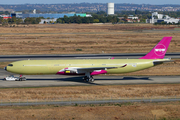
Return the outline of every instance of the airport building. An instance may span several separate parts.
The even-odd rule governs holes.
[[[118,19],[122,20],[129,23],[135,23],[140,22],[140,19],[138,17],[131,15],[129,15],[126,20],[124,17],[118,17]]]
[[[53,23],[58,19],[56,18],[52,19],[41,19],[41,22],[39,24],[52,23]]]
[[[45,18],[40,20],[42,21],[38,24],[50,23],[53,23],[54,22],[59,18],[63,18],[64,16],[71,17],[77,15],[75,16],[86,17],[92,17],[91,14],[81,13],[77,13],[73,12],[69,13],[54,13],[56,14],[50,13],[36,13],[36,10],[34,9],[33,13],[26,14],[22,14],[22,12],[18,12],[10,13],[12,14],[8,17],[12,18],[14,15],[16,18],[20,18],[24,20],[26,18],[31,18],[29,17],[36,18],[41,17]]]
[[[152,12],[152,19],[146,19],[146,23],[153,23],[151,24],[164,22],[167,23],[176,23],[180,22],[180,19],[171,18],[170,16],[161,14],[158,14],[158,12],[154,12],[153,14]]]
[[[0,17],[2,17],[4,19],[13,18],[9,15],[0,15]]]
[[[54,18],[63,18],[64,16],[71,17],[77,15],[75,16],[86,17],[93,17],[89,14],[83,13],[76,13],[72,12],[74,13],[57,13],[53,14],[49,13],[44,13],[46,14],[41,13],[37,14],[37,13],[24,14],[20,13],[22,14],[18,13],[19,14],[15,13],[11,13],[11,16],[16,16],[18,18],[22,18],[22,19],[30,17],[36,17],[34,18],[41,17],[42,17],[46,19],[49,18],[53,19]]]

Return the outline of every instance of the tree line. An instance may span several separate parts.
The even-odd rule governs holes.
[[[75,16],[77,15],[70,17],[65,16],[62,18],[58,18],[56,22],[59,23],[79,23],[77,24],[84,23],[115,23],[119,22],[119,20],[117,16],[107,16],[95,14],[93,14],[92,17],[85,17]]]
[[[20,18],[16,18],[14,15],[12,18],[4,19],[1,17],[0,18],[0,24],[19,24],[23,23],[23,20]]]
[[[0,11],[0,15],[1,14],[9,15],[11,13],[8,11]]]
[[[119,20],[117,16],[104,16],[96,14],[95,14],[93,15],[91,16],[93,17],[85,17],[75,16],[77,15],[70,17],[65,16],[62,18],[58,18],[56,22],[55,20],[55,23],[69,23],[67,24],[72,23],[79,23],[77,24],[86,23],[115,23],[119,22]],[[28,24],[38,24],[42,21],[40,20],[45,18],[42,17],[34,18],[29,17],[24,19],[24,22],[22,19],[18,18],[17,18],[13,16],[14,17],[6,19],[0,18],[0,24],[23,24],[21,23]]]
[[[63,18],[59,18],[53,23],[62,23],[60,24],[67,23],[79,23],[77,24],[86,23],[116,23],[120,22],[124,23],[128,22],[125,20],[127,19],[129,15],[136,16],[140,19],[140,21],[145,23],[146,19],[151,19],[152,15],[151,14],[153,13],[146,11],[134,10],[136,11],[127,11],[115,12],[116,16],[107,15],[106,12],[102,11],[99,11],[95,13],[87,13],[92,15],[92,17],[82,17],[75,15],[71,17],[65,16]],[[40,20],[45,18],[42,17],[36,18],[27,18],[23,20],[19,18],[14,17],[6,19],[0,18],[0,24],[34,24],[39,24]],[[176,18],[180,17],[180,11],[175,12],[173,11],[171,12],[158,12],[159,14],[170,15],[168,16]],[[120,20],[119,21],[118,17],[124,17],[124,19]],[[6,11],[4,12],[2,12],[3,13],[10,14]],[[164,24],[166,23],[161,23]],[[0,12],[1,13],[1,11]]]
[[[19,18],[16,18],[14,15],[12,18],[4,19],[1,17],[0,18],[0,24],[40,24],[38,23],[42,21],[40,20],[44,18],[41,17],[35,18],[28,18],[24,19],[24,22],[23,19]]]

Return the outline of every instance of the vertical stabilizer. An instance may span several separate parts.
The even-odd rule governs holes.
[[[144,56],[138,59],[163,59],[165,55],[169,45],[171,41],[172,37],[164,37],[150,52]]]

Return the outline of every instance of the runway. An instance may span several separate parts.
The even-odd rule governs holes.
[[[82,77],[76,76],[72,76],[54,75],[28,75],[24,76],[28,79],[25,81],[3,81],[3,78],[8,75],[10,75],[13,73],[8,73],[8,72],[2,69],[0,69],[0,88],[20,87],[41,87],[60,86],[80,86],[99,85],[121,85],[140,84],[179,84],[180,82],[180,76],[126,76],[110,76],[108,75],[94,76],[95,82],[93,83],[87,83],[83,81]]]

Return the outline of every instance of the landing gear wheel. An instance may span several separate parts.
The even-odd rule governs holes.
[[[94,82],[94,78],[92,76],[89,78],[89,82],[92,82],[90,83]]]
[[[84,78],[84,82],[92,82],[90,83],[94,82],[94,80],[92,76],[89,77],[85,76]]]
[[[89,82],[93,83],[94,81],[93,77],[92,79],[89,80]]]
[[[84,82],[89,82],[89,80],[87,76],[84,77]]]

